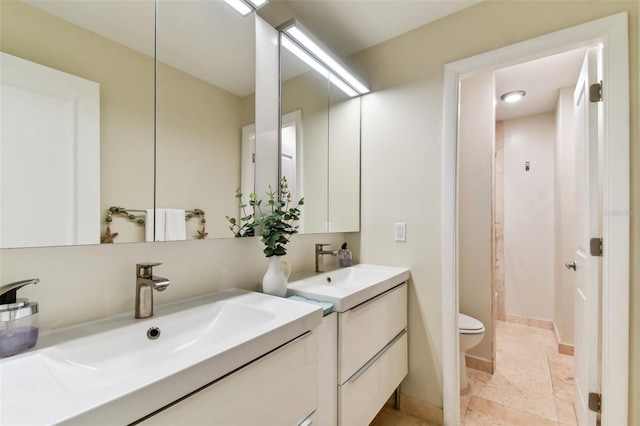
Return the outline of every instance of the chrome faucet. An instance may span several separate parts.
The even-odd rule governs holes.
[[[136,291],[135,314],[135,318],[147,318],[153,316],[153,290],[164,291],[170,285],[170,281],[165,278],[153,275],[153,267],[161,265],[163,263],[143,263],[136,265]]]
[[[315,272],[324,272],[324,260],[323,256],[326,255],[336,256],[338,253],[338,251],[324,250],[323,247],[331,244],[323,243],[315,243]]]

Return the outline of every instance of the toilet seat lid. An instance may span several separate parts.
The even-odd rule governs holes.
[[[482,322],[474,318],[461,313],[459,313],[459,331],[484,331],[484,326]]]

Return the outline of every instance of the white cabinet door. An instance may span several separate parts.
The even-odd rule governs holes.
[[[337,352],[338,342],[337,331],[338,313],[333,313],[324,317],[322,323],[319,328],[320,349],[319,358],[319,402],[317,416],[319,426],[335,426],[337,422],[338,385],[337,380]]]

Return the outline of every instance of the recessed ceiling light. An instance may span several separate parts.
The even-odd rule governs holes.
[[[501,95],[500,99],[505,102],[510,103],[516,102],[522,99],[526,94],[527,93],[523,90],[518,90],[514,91],[511,91]]]

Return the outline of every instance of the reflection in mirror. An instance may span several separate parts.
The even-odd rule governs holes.
[[[115,206],[150,208],[153,203],[154,18],[154,2],[149,0],[101,1],[77,1],[73,0],[37,1],[1,0],[0,5],[0,49],[5,55],[2,61],[2,101],[0,153],[1,157],[0,244],[2,248],[49,246],[99,243],[108,207]],[[144,241],[144,228],[126,218],[113,218],[121,235],[117,242]]]
[[[240,172],[243,129],[254,122],[255,23],[253,14],[243,17],[222,1],[198,0],[158,0],[157,88],[157,169],[156,196],[158,209],[199,210],[205,211],[205,224],[200,216],[183,221],[180,239],[165,235],[165,240],[233,237],[224,218],[239,210],[234,194],[236,189],[242,185]],[[170,224],[167,216],[167,230]]]
[[[329,171],[328,214],[328,221],[332,232],[353,232],[359,230],[360,216],[360,127],[361,97],[350,97],[331,83],[329,87],[329,120],[328,165]]]
[[[281,172],[290,182],[295,180],[300,197],[305,197],[302,232],[307,233],[336,232],[354,232],[359,230],[360,146],[360,98],[348,96],[329,81],[329,74],[325,68],[294,45],[285,35],[281,34],[281,109],[282,115],[281,150]],[[289,154],[292,146],[296,146],[294,162]]]
[[[328,202],[328,160],[329,118],[328,109],[329,103],[328,80],[288,50],[281,47],[281,110],[282,114],[281,153],[281,172],[290,183],[295,183],[296,189],[295,199],[304,197],[305,203],[301,217],[299,233],[320,233],[326,230]]]

